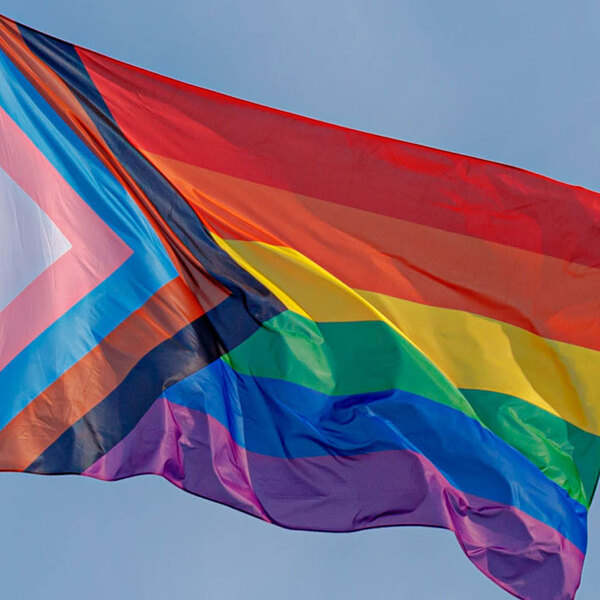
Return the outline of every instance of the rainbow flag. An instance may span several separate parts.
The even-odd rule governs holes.
[[[0,470],[51,474],[74,473],[109,481],[144,473],[157,473],[181,488],[284,527],[328,532],[413,524],[450,528],[475,566],[515,596],[530,600],[563,600],[575,597],[586,548],[586,518],[600,469],[600,195],[518,169],[317,122],[181,83],[68,44],[2,18],[0,22],[0,301]]]

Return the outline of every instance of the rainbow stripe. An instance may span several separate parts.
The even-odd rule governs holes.
[[[53,247],[44,256],[24,255],[0,263],[16,286],[0,309],[0,383],[6,399],[0,410],[0,469],[50,474],[75,473],[108,480],[155,472],[186,490],[284,527],[347,532],[377,526],[417,524],[449,528],[477,568],[515,596],[529,600],[571,600],[579,584],[587,540],[587,514],[600,473],[600,243],[600,195],[513,168],[366,134],[269,109],[160,77],[0,18],[0,191],[28,206],[21,218]]]

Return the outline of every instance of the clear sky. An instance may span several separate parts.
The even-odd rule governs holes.
[[[175,78],[268,105],[363,130],[524,167],[564,181],[600,190],[600,34],[600,3],[596,0],[388,0],[301,0],[93,0],[0,0],[0,13],[67,40]],[[101,600],[110,599],[314,599],[499,600],[510,598],[471,566],[450,533],[439,530],[395,528],[350,534],[319,534],[286,531],[182,492],[155,476],[105,484],[81,477],[51,477],[0,474],[0,598]],[[591,510],[590,547],[578,600],[597,600],[600,587],[600,507]]]

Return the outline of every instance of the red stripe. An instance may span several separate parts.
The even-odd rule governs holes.
[[[600,267],[600,195],[510,167],[414,145],[326,124],[245,102],[171,80],[84,50],[79,50],[83,61],[117,121],[136,146],[144,150],[245,179],[341,204],[562,258],[569,261]]]
[[[470,237],[455,234],[291,193],[227,176],[152,155],[148,156],[189,201],[208,225],[222,237],[246,240],[256,240],[297,249],[351,287],[373,291],[421,303],[467,311],[510,323],[542,336],[600,350],[596,324],[600,308],[600,270],[581,265],[570,265],[562,260]]]

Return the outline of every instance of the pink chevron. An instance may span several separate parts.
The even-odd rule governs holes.
[[[72,188],[48,160],[4,110],[0,108],[0,166],[12,179],[40,208],[67,240],[71,247],[48,266],[0,311],[0,370],[41,333],[118,268],[132,253],[131,249],[106,225]]]

